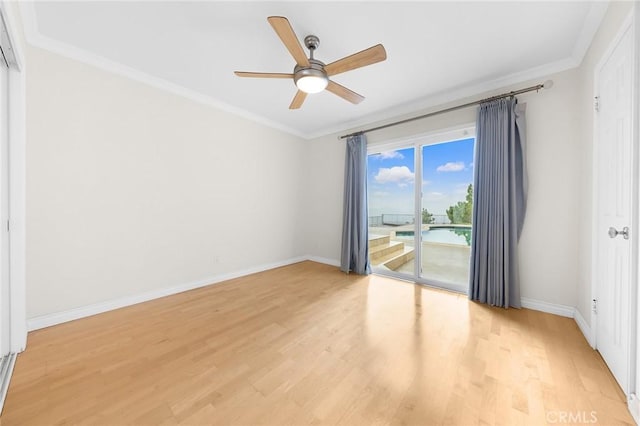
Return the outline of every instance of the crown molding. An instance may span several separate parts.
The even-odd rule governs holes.
[[[20,2],[20,11],[24,24],[26,41],[31,45],[79,62],[84,63],[99,69],[119,75],[161,90],[180,96],[198,103],[213,107],[280,131],[305,139],[305,135],[296,130],[240,108],[233,106],[209,96],[166,80],[141,71],[69,44],[59,41],[43,35],[39,32],[36,15],[33,2]]]
[[[602,1],[592,3],[570,57],[495,79],[474,82],[461,87],[444,90],[424,97],[416,101],[403,104],[368,115],[360,119],[347,122],[312,133],[304,133],[282,124],[218,100],[212,97],[152,75],[71,45],[43,35],[39,32],[34,2],[19,2],[27,42],[32,45],[112,73],[117,74],[205,105],[210,106],[306,140],[311,140],[337,134],[356,131],[360,128],[398,120],[431,108],[544,77],[578,67],[581,63],[608,9],[609,1]]]
[[[500,89],[513,86],[532,80],[545,78],[551,75],[578,67],[579,63],[572,57],[561,60],[495,79],[483,81],[453,89],[445,90],[425,97],[417,101],[408,103],[379,112],[357,121],[353,121],[343,126],[338,126],[315,134],[307,135],[307,139],[314,139],[338,133],[348,133],[356,131],[360,128],[372,126],[408,118],[412,115],[418,115],[428,109],[480,95]]]
[[[608,9],[610,2],[606,1],[592,2],[590,9],[584,22],[580,33],[572,51],[572,57],[577,64],[579,66],[584,58],[593,39],[601,24]]]

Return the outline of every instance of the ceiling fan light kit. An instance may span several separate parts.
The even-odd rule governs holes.
[[[297,66],[294,71],[294,81],[298,89],[310,94],[322,92],[327,87],[329,80],[327,75],[323,68],[324,64],[311,58],[310,60],[310,67],[306,67],[304,68]]]
[[[235,74],[240,77],[265,78],[292,78],[298,90],[288,109],[296,109],[300,108],[305,99],[307,94],[313,94],[321,92],[325,89],[354,104],[362,102],[364,97],[330,80],[329,76],[352,70],[386,60],[386,51],[381,44],[372,47],[333,62],[328,65],[314,58],[314,53],[319,45],[319,38],[313,35],[306,36],[304,42],[310,53],[308,59],[292,27],[286,17],[272,16],[267,19],[287,49],[296,61],[293,74],[277,73],[243,72],[236,70]]]

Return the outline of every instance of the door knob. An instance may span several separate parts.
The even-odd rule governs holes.
[[[609,234],[610,238],[614,238],[618,235],[622,235],[625,240],[629,240],[629,229],[628,227],[624,227],[621,231],[616,230],[614,227],[610,227],[608,231],[608,236]]]

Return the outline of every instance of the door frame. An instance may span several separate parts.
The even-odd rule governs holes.
[[[631,276],[630,281],[629,313],[630,325],[627,337],[628,341],[627,381],[629,389],[624,389],[630,411],[634,412],[631,406],[637,404],[636,358],[637,350],[636,346],[638,329],[637,322],[638,290],[638,249],[640,230],[639,212],[640,208],[638,195],[640,176],[638,166],[638,125],[640,117],[638,115],[638,82],[638,59],[639,33],[637,29],[637,22],[638,8],[634,5],[615,36],[599,60],[594,70],[593,95],[599,94],[598,78],[606,62],[620,42],[628,30],[632,31],[632,49],[634,56],[633,62],[631,130],[632,148],[632,177],[631,190],[633,198],[630,203],[632,207],[630,229],[632,236],[630,243]],[[593,127],[592,165],[592,218],[591,231],[592,235],[591,258],[591,299],[596,301],[598,292],[597,265],[598,254],[595,236],[602,231],[598,229],[598,158],[599,150],[598,129],[598,116],[594,112]],[[597,315],[592,304],[590,311],[590,345],[597,350]]]
[[[418,160],[422,158],[421,146],[459,140],[471,137],[476,138],[476,122],[468,122],[467,123],[394,139],[367,144],[367,155],[373,154],[382,150],[393,150],[409,148],[414,148],[414,172],[415,176],[414,187],[414,230],[414,242],[421,235],[422,191],[422,163]],[[463,294],[468,294],[468,287],[434,280],[424,279],[420,272],[421,262],[416,260],[413,275],[411,276],[393,271],[379,270],[373,270],[375,274],[387,276],[404,281],[410,281],[424,286],[447,290]],[[415,244],[415,259],[421,260],[422,255],[422,244]],[[420,199],[420,203],[415,201]]]
[[[26,348],[27,338],[26,303],[26,86],[25,65],[22,38],[18,37],[17,29],[21,28],[16,21],[18,12],[16,4],[4,0],[0,0],[0,17],[3,21],[7,33],[5,34],[12,49],[15,62],[8,67],[8,105],[9,115],[8,119],[9,143],[9,246],[10,329],[9,349],[11,353],[20,353]]]

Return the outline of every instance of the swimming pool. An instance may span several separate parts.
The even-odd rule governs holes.
[[[471,240],[471,227],[437,227],[429,230],[422,231],[422,238],[423,242],[429,242],[451,244],[470,246]],[[400,239],[414,239],[414,231],[396,231],[396,237]]]

